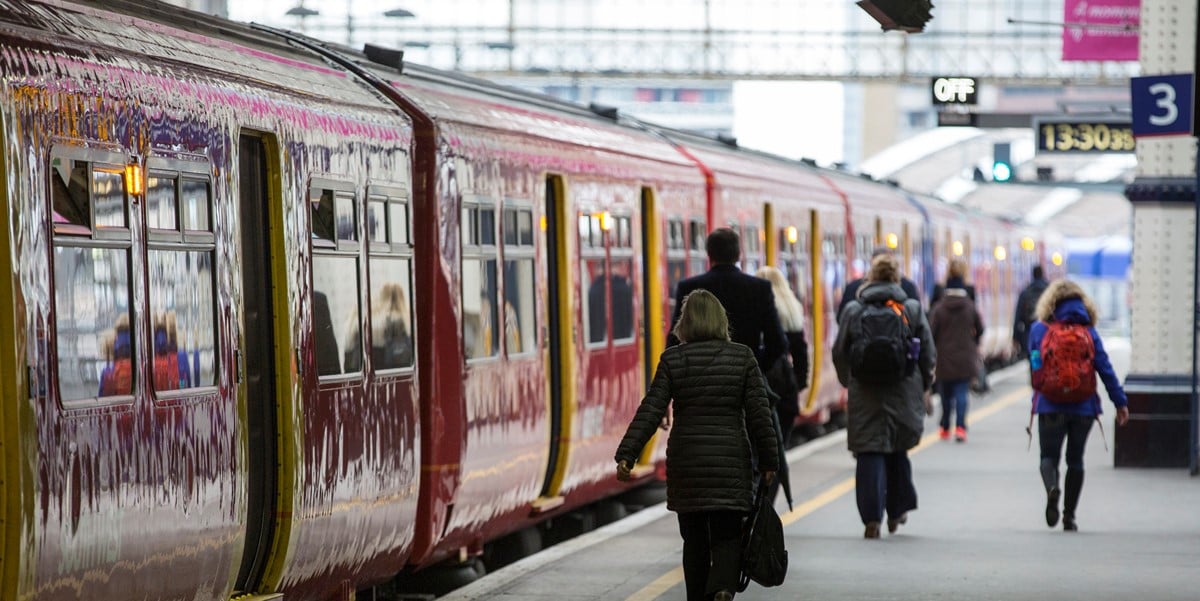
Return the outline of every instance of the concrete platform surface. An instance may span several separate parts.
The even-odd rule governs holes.
[[[1114,469],[1112,459],[1113,409],[1105,397],[1104,437],[1095,426],[1089,438],[1086,479],[1077,513],[1078,533],[1045,526],[1045,497],[1039,477],[1037,440],[1026,450],[1030,392],[1026,368],[1016,365],[992,376],[993,391],[984,397],[972,397],[968,443],[937,440],[935,417],[927,419],[925,439],[911,454],[920,507],[896,533],[867,541],[854,504],[853,463],[841,431],[788,452],[796,503],[791,512],[780,502],[789,551],[789,577],[781,587],[766,589],[753,584],[736,598],[745,601],[786,600],[981,600],[1194,601],[1200,599],[1200,478],[1190,477],[1185,469]],[[446,600],[685,600],[680,563],[681,543],[674,514],[659,505],[502,569],[442,598]],[[1128,362],[1128,344],[1106,340],[1121,377]]]

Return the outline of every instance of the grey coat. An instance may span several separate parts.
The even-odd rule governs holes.
[[[898,284],[873,282],[859,292],[859,298],[849,303],[840,318],[838,335],[833,350],[833,359],[840,383],[848,389],[848,423],[847,441],[849,450],[855,453],[866,452],[890,453],[909,449],[917,445],[923,432],[924,416],[924,393],[932,384],[936,352],[928,323],[919,301],[908,299]],[[864,307],[863,302],[883,300],[888,298],[903,301],[913,337],[919,337],[921,346],[916,369],[906,380],[896,385],[881,386],[860,383],[851,376],[850,351],[853,341],[862,335],[859,317]]]
[[[709,340],[672,347],[663,352],[654,379],[615,454],[615,461],[626,461],[632,465],[658,426],[670,403],[674,399],[674,419],[667,445],[667,508],[677,512],[728,510],[749,511],[752,506],[754,479],[752,471],[750,441],[754,441],[762,470],[776,470],[779,464],[778,443],[763,379],[752,350],[743,345],[722,340]]]

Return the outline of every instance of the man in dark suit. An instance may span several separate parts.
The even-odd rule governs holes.
[[[704,289],[716,296],[725,309],[729,322],[731,340],[749,347],[754,353],[763,374],[788,351],[787,338],[779,319],[770,282],[742,272],[736,264],[740,257],[740,240],[738,234],[730,228],[718,228],[710,233],[706,240],[706,250],[711,266],[706,273],[682,280],[678,283],[675,293],[675,307],[672,319],[672,331],[679,320],[684,298],[696,289]],[[776,424],[781,459],[777,476],[770,484],[768,495],[774,499],[780,487],[784,488],[789,507],[791,502],[790,481],[786,460],[782,459],[786,451],[781,428]],[[773,407],[779,396],[769,392],[773,418],[777,421],[778,416]],[[679,340],[673,334],[668,337],[668,346],[679,344]]]
[[[839,318],[848,303],[856,298],[858,291],[865,278],[858,278],[846,284],[838,307],[837,314]],[[900,284],[902,289],[909,298],[914,299],[920,302],[920,296],[919,291],[914,282],[902,275]],[[892,250],[886,247],[876,247],[872,253],[871,259],[884,254],[893,254]]]
[[[729,321],[732,341],[746,345],[754,352],[761,370],[765,373],[788,349],[786,337],[777,313],[770,282],[742,272],[736,264],[740,257],[740,240],[738,234],[729,228],[719,228],[708,234],[706,248],[711,267],[706,273],[679,281],[675,293],[676,301],[672,319],[672,330],[679,319],[684,298],[694,290],[704,289],[714,294],[725,308]],[[672,334],[668,342],[669,347],[679,343]]]

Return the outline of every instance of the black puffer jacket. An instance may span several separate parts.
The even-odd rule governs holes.
[[[667,349],[662,355],[653,382],[616,451],[615,459],[633,465],[644,446],[658,427],[669,403],[674,399],[674,424],[669,435],[667,451],[667,489],[668,509],[678,512],[725,510],[748,511],[752,508],[753,481],[749,440],[755,441],[761,469],[776,470],[779,463],[778,444],[764,385],[754,354],[744,345],[721,340],[710,340],[685,344]]]

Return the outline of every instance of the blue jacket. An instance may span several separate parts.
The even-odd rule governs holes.
[[[1091,324],[1088,312],[1081,299],[1071,298],[1059,302],[1054,312],[1055,321],[1088,325],[1088,332],[1094,343],[1094,353],[1093,364],[1105,387],[1108,396],[1115,406],[1124,407],[1128,405],[1128,400],[1108,357],[1098,333]],[[1082,403],[1056,403],[1047,399],[1035,390],[1033,396],[1033,411],[1038,414],[1047,413],[1064,413],[1094,416],[1102,414],[1102,406],[1098,392]],[[1035,321],[1031,327],[1029,335],[1029,351],[1039,349],[1049,326],[1044,321]]]

